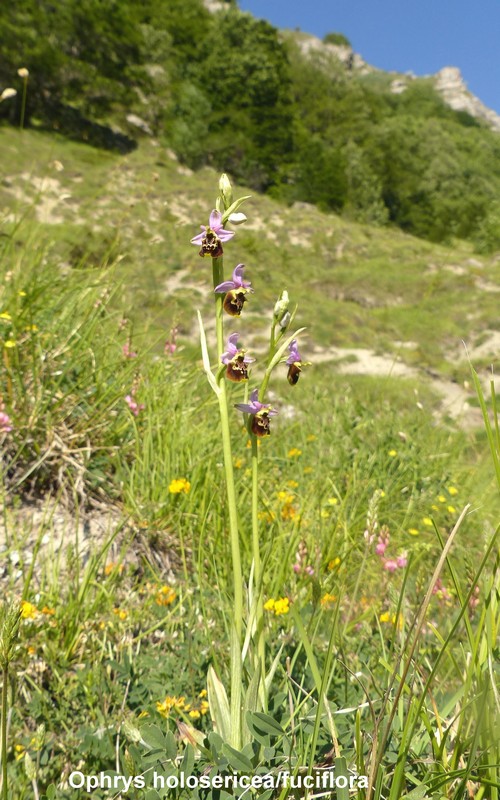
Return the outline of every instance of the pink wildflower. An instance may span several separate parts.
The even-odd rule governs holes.
[[[392,573],[396,571],[398,567],[398,564],[396,560],[392,559],[384,559],[383,564],[383,568],[387,571]]]
[[[138,404],[130,394],[125,397],[125,401],[133,414],[137,417],[141,411],[145,409],[145,404]]]
[[[10,417],[4,412],[0,410],[0,433],[7,433],[12,431],[12,425]]]
[[[405,551],[398,556],[396,560],[397,562],[397,567],[402,568],[406,567],[408,562],[407,555],[406,551]]]
[[[383,534],[379,535],[376,547],[375,548],[375,553],[380,556],[383,556],[389,544],[389,535],[388,533],[384,535]]]
[[[131,343],[127,342],[123,345],[122,350],[123,354],[125,358],[136,358],[138,354],[130,349],[130,344]]]

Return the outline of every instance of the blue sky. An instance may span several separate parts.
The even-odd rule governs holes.
[[[343,32],[350,40],[354,49],[369,63],[384,70],[411,71],[418,75],[432,74],[445,66],[458,66],[469,89],[491,108],[500,113],[500,0],[239,0],[240,7],[283,28],[299,28],[304,31],[322,37],[329,31]]]

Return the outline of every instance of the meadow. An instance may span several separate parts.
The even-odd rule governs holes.
[[[500,486],[500,437],[491,367],[498,349],[498,256],[478,256],[467,241],[438,246],[393,229],[365,226],[300,202],[290,207],[233,185],[234,198],[254,194],[237,211],[248,218],[223,245],[224,258],[199,257],[192,243],[218,201],[221,214],[230,214],[229,189],[209,167],[193,173],[151,139],[126,156],[107,153],[46,133],[1,128],[5,173],[0,189],[1,331],[0,438],[2,585],[2,789],[4,798],[213,797],[243,796],[244,788],[153,788],[152,775],[295,775],[366,776],[351,792],[339,783],[337,798],[498,798],[499,704],[495,663],[498,656],[498,490]],[[222,313],[226,293],[213,291],[240,262],[251,285],[240,317]],[[234,331],[252,358],[248,381],[227,381],[220,357]],[[132,778],[129,789],[119,782],[77,788],[74,773]],[[261,786],[253,791],[262,798],[305,797],[304,790]],[[294,339],[298,339],[300,375],[296,383],[287,380]],[[258,387],[262,409],[249,410],[249,394]],[[257,436],[252,422],[264,419],[272,434]],[[291,304],[275,305],[286,288]]]

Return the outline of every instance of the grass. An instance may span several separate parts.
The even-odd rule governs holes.
[[[266,670],[275,661],[267,714],[255,709],[247,715],[246,743],[238,754],[211,729],[229,683],[228,643],[232,621],[231,555],[216,403],[203,376],[194,324],[196,307],[207,317],[212,298],[206,264],[188,242],[213,205],[214,174],[207,170],[190,176],[150,141],[123,159],[40,134],[1,129],[0,136],[17,170],[3,186],[1,333],[3,345],[0,398],[14,428],[1,438],[5,619],[25,601],[19,631],[3,626],[4,646],[14,647],[2,685],[9,704],[7,769],[10,797],[75,798],[68,780],[72,770],[149,776],[152,769],[189,774],[196,763],[222,775],[229,770],[313,769],[336,762],[338,775],[349,767],[370,778],[370,789],[358,788],[357,798],[498,798],[497,696],[493,676],[498,620],[498,566],[495,559],[498,491],[488,449],[498,459],[497,426],[465,431],[446,418],[425,371],[470,383],[486,415],[489,407],[457,354],[461,337],[474,347],[495,327],[495,292],[481,289],[481,280],[495,281],[499,263],[475,259],[467,245],[440,248],[391,230],[371,230],[310,208],[281,208],[269,198],[253,198],[246,211],[250,222],[227,247],[246,265],[256,291],[237,326],[254,331],[244,344],[259,353],[276,296],[284,285],[300,307],[296,322],[310,325],[303,353],[365,347],[417,367],[406,377],[341,374],[333,358],[305,368],[296,388],[288,385],[285,368],[272,379],[270,399],[281,411],[260,447],[259,517],[263,574],[264,626]],[[228,386],[236,491],[242,510],[239,519],[246,601],[251,608],[251,451],[240,415],[231,406],[243,399],[242,387]],[[60,200],[50,223],[39,218],[52,193],[71,189],[72,199]],[[255,705],[251,644],[243,669],[247,702]],[[180,329],[177,351],[165,353],[163,344],[174,325]],[[57,178],[58,184],[32,183],[34,176]],[[20,185],[30,202],[12,199]],[[391,572],[385,560],[402,561]],[[94,797],[110,796],[100,787]]]

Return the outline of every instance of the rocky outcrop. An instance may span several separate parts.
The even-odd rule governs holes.
[[[500,116],[486,106],[476,97],[469,91],[459,69],[455,67],[445,67],[436,74],[435,79],[436,88],[440,93],[447,104],[453,109],[459,111],[464,111],[476,118],[484,121],[490,125],[495,131],[500,132]]]

